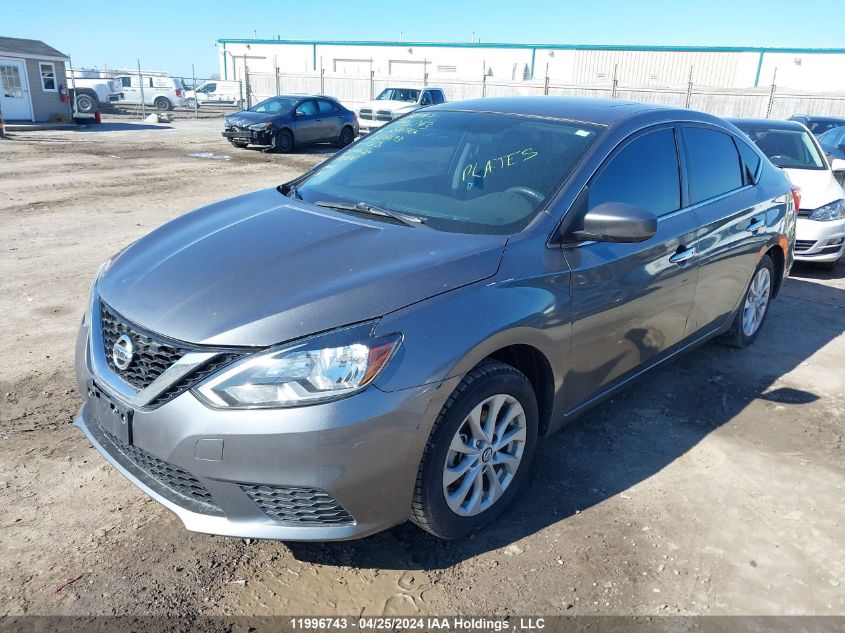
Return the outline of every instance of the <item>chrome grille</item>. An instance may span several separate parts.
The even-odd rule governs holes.
[[[187,472],[158,458],[144,450],[136,446],[126,444],[101,426],[100,430],[111,443],[130,461],[147,475],[177,494],[197,502],[219,509],[208,490],[195,478]]]
[[[381,121],[391,121],[393,117],[392,111],[386,110],[378,110],[375,115],[375,119]]]
[[[795,252],[801,252],[806,251],[812,248],[816,244],[816,240],[796,240],[795,245],[795,249],[794,247]]]
[[[359,112],[359,118],[368,120],[372,120],[373,118],[373,114],[372,109],[368,108],[362,108]]]
[[[153,334],[145,331],[124,319],[101,301],[100,306],[100,313],[105,357],[111,370],[129,384],[139,390],[146,388],[167,369],[190,350],[185,347],[179,346]],[[118,338],[125,334],[131,338],[133,346],[133,358],[126,370],[121,370],[116,366],[112,357],[113,347]]]
[[[353,518],[324,490],[280,486],[252,485],[241,484],[241,488],[266,515],[280,522],[308,525],[335,524],[347,524],[354,523]]]

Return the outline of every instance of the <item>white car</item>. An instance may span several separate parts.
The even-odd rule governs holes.
[[[195,98],[199,107],[206,104],[231,104],[240,105],[244,98],[241,82],[236,81],[212,80],[204,82],[197,86],[195,90],[186,90],[187,106],[193,108]]]
[[[434,105],[446,102],[445,93],[442,88],[432,87],[417,88],[396,86],[384,89],[375,99],[359,108],[358,113],[360,133],[365,134],[379,128],[388,122],[410,112],[429,105]]]
[[[796,232],[795,257],[797,261],[814,262],[827,269],[833,270],[845,252],[845,194],[836,177],[844,166],[843,161],[833,161],[838,170],[835,175],[816,139],[805,126],[797,122],[760,119],[735,119],[731,121],[752,139],[773,164],[784,169],[790,179],[800,190],[800,202]]]
[[[152,106],[159,110],[172,110],[175,106],[187,107],[187,100],[185,94],[185,89],[180,79],[166,76],[142,75],[131,75],[127,74],[114,77],[122,83],[125,104],[142,104],[142,94],[144,105]]]

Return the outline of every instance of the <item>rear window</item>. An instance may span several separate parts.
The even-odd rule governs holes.
[[[736,138],[734,140],[742,158],[744,169],[744,176],[745,184],[753,184],[755,181],[755,176],[761,162],[759,155],[745,142]]]
[[[742,187],[744,183],[739,154],[731,136],[715,130],[697,127],[685,127],[684,132],[685,150],[687,161],[687,169],[689,188],[690,204],[695,204],[724,194]]]

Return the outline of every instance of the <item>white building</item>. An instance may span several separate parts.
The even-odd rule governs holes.
[[[829,49],[673,46],[669,47],[556,45],[538,44],[385,41],[319,41],[240,39],[219,39],[218,44],[221,79],[242,79],[245,67],[254,73],[298,74],[319,72],[322,67],[328,76],[391,77],[421,81],[425,73],[430,83],[471,79],[478,80],[485,74],[489,81],[542,79],[548,74],[551,82],[559,84],[606,85],[612,81],[615,68],[619,86],[681,87],[688,83],[692,67],[692,80],[696,86],[745,89],[770,85],[775,73],[778,88],[812,92],[845,92],[845,48]]]

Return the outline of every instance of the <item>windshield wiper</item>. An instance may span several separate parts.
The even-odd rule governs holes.
[[[406,226],[417,228],[425,224],[426,218],[398,212],[374,206],[364,202],[359,202],[355,204],[342,202],[318,201],[313,204],[321,207],[363,214],[390,218]]]

